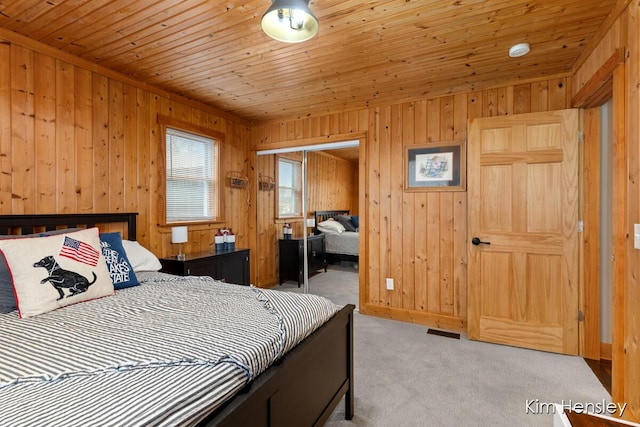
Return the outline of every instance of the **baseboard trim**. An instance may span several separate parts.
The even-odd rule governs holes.
[[[369,304],[365,304],[359,307],[362,314],[402,321],[409,323],[419,324],[451,331],[466,332],[466,319],[464,318],[437,314],[421,312],[410,310]]]

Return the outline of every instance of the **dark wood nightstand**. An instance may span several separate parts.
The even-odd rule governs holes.
[[[299,287],[304,280],[304,243],[302,238],[298,239],[279,239],[279,278],[280,284],[287,280],[292,280],[297,281]],[[327,270],[324,243],[324,235],[321,234],[307,237],[307,248],[308,270],[310,275],[315,272],[321,269]]]
[[[217,252],[205,252],[190,254],[186,254],[186,259],[180,261],[174,257],[166,258],[160,258],[163,272],[178,275],[209,276],[215,279],[235,284],[250,285],[249,249],[237,249],[232,251]]]

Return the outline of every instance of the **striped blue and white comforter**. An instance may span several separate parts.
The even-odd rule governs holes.
[[[67,307],[31,318],[19,319],[15,313],[0,314],[0,426],[113,426],[192,425],[229,398],[338,311],[338,307],[321,297],[230,285],[205,278],[171,276],[160,273],[144,273],[141,286],[117,291],[116,295]]]

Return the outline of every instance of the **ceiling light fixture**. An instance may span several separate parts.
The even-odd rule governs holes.
[[[264,14],[261,21],[261,26],[264,32],[275,40],[292,43],[302,42],[310,39],[318,33],[319,26],[319,22],[308,7],[309,0],[273,0],[271,7]]]
[[[524,56],[530,52],[530,45],[527,43],[522,43],[512,46],[509,50],[509,56],[513,58]]]

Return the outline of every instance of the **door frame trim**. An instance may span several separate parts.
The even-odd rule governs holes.
[[[625,121],[626,115],[625,78],[626,74],[625,65],[626,52],[624,48],[620,48],[604,63],[572,100],[572,107],[590,108],[599,106],[609,98],[612,98],[613,119],[612,124],[612,156],[613,160],[612,169],[613,204],[612,211],[613,254],[612,277],[612,343],[611,347],[612,373],[612,402],[624,402],[625,376],[624,353],[624,336],[626,265],[626,227],[628,211],[627,186],[627,146]],[[583,305],[585,318],[598,318],[598,323],[593,327],[579,325],[586,330],[580,334],[586,344],[589,340],[587,334],[596,333],[600,340],[600,306]],[[599,276],[597,282],[583,283],[581,294],[600,292]],[[584,348],[581,342],[581,356],[590,358],[596,350]],[[583,269],[590,268],[583,264]]]
[[[613,300],[612,339],[612,401],[617,402],[624,402],[625,376],[624,349],[625,290],[626,278],[626,227],[628,215],[627,180],[627,149],[625,120],[626,116],[625,99],[625,67],[624,63],[617,66],[613,74],[613,150],[612,154],[613,162],[612,168],[613,172],[612,182],[613,190],[613,222],[612,226],[613,238],[612,296]]]

